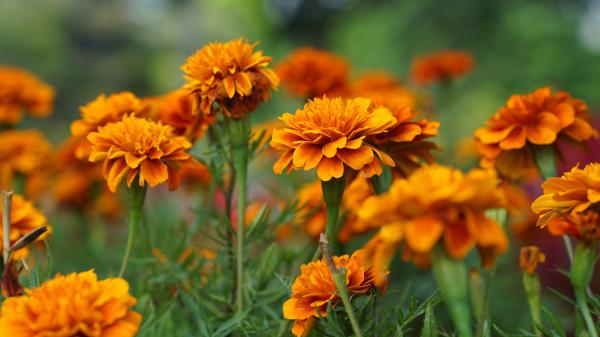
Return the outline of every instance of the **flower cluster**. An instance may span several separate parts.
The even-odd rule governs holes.
[[[562,138],[580,143],[593,137],[598,137],[598,132],[590,125],[587,105],[564,91],[553,93],[549,87],[543,87],[529,94],[511,96],[502,108],[487,121],[486,126],[476,130],[475,135],[481,157],[481,166],[488,168],[493,167],[503,176],[513,179],[517,179],[535,170],[534,147],[540,145],[553,145],[558,139]]]
[[[50,112],[52,108],[54,97],[54,89],[47,84],[41,81],[34,75],[24,70],[17,68],[0,66],[0,124],[9,125],[14,125],[21,121],[25,110],[35,117],[46,117]]]
[[[26,295],[19,297],[12,297],[5,300],[2,306],[0,318],[0,335],[4,336],[27,337],[52,336],[58,337],[91,336],[107,337],[111,336],[128,337],[134,337],[141,323],[141,315],[131,310],[136,303],[136,299],[129,294],[129,288],[127,282],[120,278],[115,278],[99,281],[93,270],[81,273],[76,273],[64,276],[60,275],[36,288],[26,290]]]
[[[291,298],[286,301],[283,306],[283,314],[286,319],[295,320],[292,331],[295,336],[305,336],[305,331],[310,329],[313,323],[313,318],[327,317],[327,308],[330,304],[333,308],[339,303],[339,295],[330,270],[324,260],[317,260],[301,266],[301,273],[295,280],[292,286]],[[335,267],[346,269],[346,285],[350,295],[363,295],[375,288],[372,270],[370,266],[366,265],[361,251],[356,251],[350,256],[346,255],[333,257]]]
[[[194,107],[198,107],[202,113],[211,114],[215,111],[212,103],[216,101],[225,115],[237,119],[242,117],[247,113],[254,111],[260,103],[270,97],[270,89],[276,89],[279,83],[279,79],[273,70],[268,68],[271,58],[263,55],[262,51],[253,51],[257,44],[249,44],[241,38],[224,43],[212,43],[208,44],[192,55],[182,67],[185,74],[186,83],[184,87],[194,97]]]

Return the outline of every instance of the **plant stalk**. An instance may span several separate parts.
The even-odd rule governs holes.
[[[339,217],[340,206],[344,191],[345,183],[345,177],[343,176],[340,178],[333,178],[330,180],[321,182],[323,196],[326,207],[326,223],[325,234],[328,242],[335,242],[334,237]]]
[[[249,116],[245,116],[240,119],[231,119],[227,121],[232,151],[235,174],[235,186],[237,190],[237,217],[236,240],[236,312],[240,314],[243,310],[243,295],[244,263],[244,227],[245,213],[247,201],[247,179],[248,157]]]
[[[135,232],[139,224],[142,217],[142,212],[146,191],[146,186],[139,186],[135,184],[132,184],[128,191],[129,214],[128,215],[128,237],[127,239],[126,248],[118,276],[123,278],[130,258],[135,237]]]
[[[594,267],[596,260],[595,246],[580,241],[576,248],[572,264],[571,263],[570,277],[578,307],[581,312],[589,333],[591,337],[598,337],[598,334],[586,300],[586,289],[589,285],[593,276]]]
[[[2,191],[2,219],[3,241],[3,256],[4,266],[8,263],[10,252],[10,235],[11,219],[12,199],[13,191]]]
[[[341,271],[336,267],[329,250],[329,243],[325,235],[321,233],[319,242],[322,254],[327,264],[339,294],[352,327],[354,333],[356,337],[363,337],[358,321],[355,316],[352,307],[349,294],[346,285],[346,271]]]

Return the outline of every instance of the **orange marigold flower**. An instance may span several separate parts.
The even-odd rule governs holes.
[[[543,194],[534,201],[531,206],[533,212],[539,215],[538,225],[543,227],[551,219],[564,215],[577,215],[597,206],[600,201],[600,163],[592,163],[587,165],[582,169],[577,166],[573,167],[570,172],[566,172],[560,177],[555,177],[548,179],[542,184]]]
[[[41,241],[48,237],[52,231],[52,227],[48,224],[45,216],[28,201],[19,195],[14,195],[12,199],[11,212],[10,240],[11,246],[24,236],[39,227],[46,226],[48,230],[35,241]],[[16,251],[14,256],[17,259],[28,256],[28,246]],[[0,216],[2,213],[2,205],[0,205]],[[0,247],[4,248],[1,240],[0,240]],[[0,232],[0,239],[4,237]]]
[[[444,50],[425,55],[419,56],[414,59],[411,66],[411,76],[416,83],[423,84],[429,84],[434,82],[445,81],[456,79],[470,72],[474,65],[474,61],[471,55],[467,52],[459,50]]]
[[[283,306],[283,314],[286,319],[295,320],[292,331],[295,336],[305,336],[305,330],[313,324],[313,318],[326,317],[328,304],[335,307],[340,299],[331,273],[324,259],[301,265],[301,272],[292,285],[292,291],[291,298],[286,301]],[[350,295],[362,295],[366,294],[375,287],[373,280],[372,268],[364,263],[364,259],[361,251],[356,251],[351,256],[345,255],[338,257],[334,255],[333,260],[337,268],[346,268],[346,285]]]
[[[115,192],[122,179],[126,176],[127,184],[129,188],[137,176],[139,180],[139,186],[144,186],[146,182],[152,187],[164,182],[168,181],[170,191],[176,189],[179,183],[178,174],[179,168],[192,162],[191,156],[185,151],[191,147],[191,143],[183,137],[175,135],[172,127],[156,122],[132,116],[125,116],[122,121],[108,124],[89,134],[87,139],[93,146],[88,160],[94,162],[103,161],[103,174],[111,191]]]
[[[511,96],[502,108],[486,122],[486,126],[476,130],[475,134],[478,144],[479,151],[482,156],[481,165],[486,168],[493,167],[502,175],[514,179],[520,178],[528,172],[535,171],[535,164],[533,154],[533,145],[554,145],[557,139],[561,137],[576,142],[581,142],[598,136],[598,132],[590,125],[587,105],[564,91],[553,93],[549,87],[543,87],[529,94]]]
[[[91,150],[91,145],[86,138],[89,133],[97,131],[99,127],[103,126],[109,123],[120,121],[124,116],[134,114],[138,115],[144,107],[140,99],[130,92],[121,92],[106,96],[102,94],[92,101],[80,108],[81,119],[71,123],[71,132],[74,137],[79,138],[81,142],[77,150],[76,154],[79,159],[87,159]]]
[[[241,118],[247,113],[254,111],[260,103],[270,97],[270,89],[276,89],[279,83],[279,78],[272,69],[268,68],[272,58],[264,55],[262,51],[253,51],[257,44],[250,44],[241,38],[224,43],[210,43],[191,56],[181,68],[185,73],[186,83],[183,87],[194,96],[194,107],[199,106],[202,113],[211,114],[213,110],[213,102],[217,101],[221,110],[228,116],[234,118]]]
[[[129,286],[123,278],[114,278],[98,281],[96,274],[92,271],[79,273],[75,273],[64,276],[58,275],[53,279],[44,283],[40,287],[26,290],[26,295],[19,297],[12,297],[5,300],[2,306],[0,318],[0,336],[28,337],[51,336],[58,337],[89,336],[107,337],[111,336],[128,337],[133,337],[136,333],[142,320],[141,315],[131,310],[137,300],[129,294]]]
[[[182,90],[176,90],[167,94],[160,99],[157,108],[157,119],[174,128],[175,134],[184,136],[193,142],[197,139],[202,138],[206,132],[209,126],[215,123],[216,119],[212,116],[203,113],[198,115],[193,109],[193,96]]]
[[[372,71],[364,73],[352,82],[349,87],[349,92],[351,96],[369,98],[375,101],[381,101],[382,104],[392,111],[406,107],[416,108],[418,104],[417,96],[396,78],[390,74],[384,71]]]
[[[25,109],[34,117],[46,117],[50,112],[52,108],[54,97],[54,89],[49,85],[41,81],[34,75],[24,70],[14,67],[0,66],[0,124],[9,125],[14,125],[21,121]]]
[[[51,145],[38,130],[12,130],[0,132],[0,184],[3,189],[11,190],[15,176],[19,175],[29,177],[40,173],[39,171],[44,170],[50,162],[51,154]]]
[[[333,178],[341,178],[345,171],[345,166],[357,171],[370,166],[370,175],[381,173],[380,161],[389,166],[395,166],[393,159],[388,155],[369,143],[367,137],[372,137],[385,132],[397,122],[391,112],[384,108],[375,108],[369,99],[360,98],[345,100],[339,98],[331,99],[325,98],[311,100],[301,109],[297,110],[295,115],[287,113],[280,117],[287,127],[274,130],[270,144],[273,148],[285,152],[274,165],[274,173],[289,172],[294,168],[308,170],[316,168],[319,179],[327,181]]]
[[[436,244],[441,243],[452,258],[463,259],[475,246],[481,255],[482,265],[489,266],[493,263],[496,256],[506,251],[508,246],[507,238],[501,226],[484,215],[486,210],[503,206],[502,194],[497,187],[497,178],[492,172],[476,169],[464,174],[458,170],[436,165],[420,167],[406,179],[399,179],[393,182],[388,192],[380,195],[369,197],[363,204],[358,212],[359,217],[373,226],[381,228],[378,237],[380,249],[387,250],[387,258],[401,243],[405,241],[405,256],[423,261],[424,256],[428,255]]]
[[[522,271],[530,275],[535,275],[538,264],[546,262],[546,257],[544,253],[536,246],[521,247],[519,258],[519,264]]]
[[[333,53],[309,47],[304,47],[293,51],[276,67],[276,71],[281,79],[282,83],[291,94],[307,99],[311,99],[315,97],[322,97],[323,95],[336,96],[344,92],[348,84],[348,80],[350,69],[348,62],[343,58]]]

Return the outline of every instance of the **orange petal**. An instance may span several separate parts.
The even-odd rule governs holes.
[[[474,244],[474,242],[464,222],[461,221],[447,226],[444,232],[444,241],[445,247],[448,252],[453,258],[460,259],[464,258],[467,254],[472,248]]]
[[[295,167],[302,167],[306,170],[312,169],[317,166],[322,157],[322,150],[320,146],[309,143],[303,143],[297,147],[293,153],[293,163]]]
[[[372,150],[368,146],[363,146],[358,149],[354,150],[350,149],[342,149],[337,151],[337,157],[343,161],[348,166],[355,170],[359,170],[369,163],[374,159],[374,155]]]
[[[160,160],[146,160],[141,164],[140,173],[140,184],[143,184],[144,181],[147,181],[150,186],[153,187],[167,180],[168,178],[168,169],[166,165]]]
[[[124,176],[127,172],[128,168],[124,159],[120,158],[113,161],[108,160],[105,162],[108,168],[108,172],[106,176],[107,181],[110,192],[115,192],[119,184]]]
[[[233,95],[234,97],[236,91],[235,88],[235,82],[233,77],[232,76],[228,76],[223,79],[223,84],[227,94],[229,98],[233,98]]]
[[[317,173],[320,180],[324,181],[328,181],[332,178],[339,178],[343,176],[344,170],[344,164],[340,159],[336,158],[323,158],[320,162],[317,167]]]
[[[344,148],[345,147],[347,138],[345,137],[341,137],[336,140],[328,143],[323,146],[322,151],[323,155],[324,155],[328,158],[333,158],[336,154],[338,149]]]
[[[406,223],[405,233],[407,245],[414,251],[420,253],[426,253],[430,251],[439,239],[442,234],[444,227],[440,221],[434,217],[421,217]]]

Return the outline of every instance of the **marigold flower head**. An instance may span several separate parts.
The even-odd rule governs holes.
[[[39,227],[46,226],[48,230],[38,238],[36,241],[41,241],[48,237],[52,231],[51,227],[47,222],[46,217],[28,201],[19,195],[12,196],[11,215],[10,238],[11,246],[24,236],[28,234]],[[16,259],[28,256],[28,246],[16,251],[14,255]],[[3,214],[2,205],[0,205],[0,216]],[[4,248],[1,240],[0,240],[0,248]],[[3,234],[0,232],[0,239],[3,239]]]
[[[103,161],[103,174],[111,191],[115,192],[122,179],[126,176],[127,184],[129,188],[137,176],[139,181],[139,186],[143,186],[147,183],[152,187],[167,181],[171,190],[176,189],[179,183],[178,171],[181,166],[191,163],[191,156],[185,151],[191,147],[191,143],[183,137],[175,135],[172,127],[156,122],[132,116],[125,116],[122,121],[108,124],[89,134],[87,138],[92,145],[92,149],[89,160],[93,162]]]
[[[141,315],[131,310],[137,300],[129,294],[129,288],[127,282],[121,278],[114,278],[98,281],[96,274],[92,271],[75,273],[64,276],[58,275],[53,279],[44,283],[40,287],[26,290],[26,295],[19,297],[12,297],[5,300],[2,306],[0,318],[0,336],[27,337],[51,336],[58,337],[89,336],[108,337],[116,336],[123,337],[134,337],[141,323]]]
[[[301,265],[301,272],[292,285],[292,291],[291,298],[286,301],[283,306],[283,314],[286,319],[295,320],[292,331],[295,336],[304,336],[305,329],[312,324],[313,318],[326,317],[328,304],[335,307],[340,299],[331,273],[324,259]],[[337,268],[346,268],[346,285],[350,295],[364,295],[374,288],[373,276],[371,267],[365,264],[361,251],[356,251],[351,256],[345,255],[338,257],[334,255],[333,260]]]
[[[160,98],[157,108],[157,119],[165,124],[173,127],[176,134],[187,138],[192,142],[204,136],[209,126],[215,123],[216,119],[212,116],[203,113],[199,114],[194,110],[193,101],[193,96],[182,90],[177,90],[171,92]]]
[[[572,214],[566,214],[553,218],[548,221],[547,226],[549,233],[555,236],[559,236],[568,235],[588,245],[592,245],[600,241],[600,215],[595,211],[591,210],[584,213]]]
[[[124,116],[134,114],[138,115],[144,107],[140,99],[130,92],[121,92],[106,96],[103,94],[99,95],[96,99],[88,103],[80,108],[81,118],[71,123],[71,132],[73,136],[80,138],[81,142],[77,150],[76,154],[79,159],[87,159],[91,150],[91,145],[86,138],[89,133],[97,131],[99,127],[103,126],[109,123],[120,121]]]
[[[494,167],[501,175],[514,179],[522,177],[529,171],[535,170],[535,164],[533,156],[533,145],[554,145],[557,139],[561,138],[580,143],[591,138],[598,136],[598,132],[590,125],[587,105],[564,91],[553,93],[549,87],[542,87],[529,94],[511,96],[502,108],[486,122],[486,126],[476,130],[475,134],[478,144],[479,151],[482,156],[481,165],[485,167]]]
[[[416,83],[423,84],[429,84],[434,82],[445,81],[456,79],[468,73],[473,67],[474,61],[471,55],[467,52],[459,50],[443,50],[426,55],[419,56],[414,59],[411,66],[411,76]]]
[[[530,275],[535,275],[538,264],[546,262],[546,257],[544,253],[536,246],[521,247],[519,258],[519,264],[522,271]]]
[[[325,98],[311,100],[301,109],[297,110],[295,115],[287,113],[280,118],[287,126],[274,130],[270,144],[274,148],[284,152],[274,166],[275,173],[288,172],[294,169],[301,169],[308,170],[316,168],[319,179],[325,181],[342,177],[347,167],[357,171],[369,166],[379,167],[371,172],[381,172],[380,161],[389,166],[396,166],[392,158],[372,145],[368,143],[368,138],[386,132],[397,121],[388,109],[382,108],[375,108],[369,99],[359,98],[346,100],[339,98],[331,99]]]
[[[550,219],[565,215],[575,215],[583,213],[590,209],[596,210],[600,200],[600,163],[592,163],[587,165],[582,169],[577,166],[573,167],[570,171],[565,173],[560,177],[555,177],[548,179],[542,184],[543,194],[535,200],[531,206],[532,211],[539,216],[538,225],[544,227]]]
[[[50,112],[52,108],[54,97],[54,89],[49,85],[41,81],[34,75],[24,70],[14,67],[0,66],[0,124],[9,125],[14,125],[21,121],[25,110],[35,117],[46,117]]]
[[[42,170],[50,163],[51,151],[51,145],[38,130],[8,130],[0,133],[0,184],[2,188],[8,190],[12,189],[12,185],[15,175],[30,176],[38,173]]]
[[[277,65],[276,70],[283,84],[289,92],[295,96],[308,99],[325,95],[332,96],[337,96],[342,93],[347,89],[350,67],[347,61],[343,58],[333,53],[309,47],[304,47],[295,50],[290,53],[287,58]]]
[[[497,178],[492,172],[476,169],[464,174],[458,170],[436,165],[421,167],[406,179],[399,179],[393,182],[388,192],[377,196],[371,196],[362,205],[358,213],[361,219],[375,227],[380,227],[377,246],[388,253],[382,257],[390,258],[401,242],[405,242],[405,256],[423,261],[423,257],[428,255],[436,244],[442,244],[452,258],[463,259],[473,248],[477,246],[483,266],[491,266],[495,257],[507,250],[508,242],[502,227],[484,215],[486,210],[503,206],[502,194],[497,187]]]
[[[270,96],[270,89],[276,89],[279,83],[279,78],[272,69],[268,68],[272,58],[264,55],[262,51],[253,51],[257,44],[249,44],[243,39],[238,39],[223,43],[210,43],[188,58],[187,62],[180,68],[184,71],[186,83],[183,88],[194,96],[194,107],[199,106],[201,113],[213,114],[213,102],[219,103],[219,108],[228,116],[237,119],[256,109],[260,102],[267,100]]]

